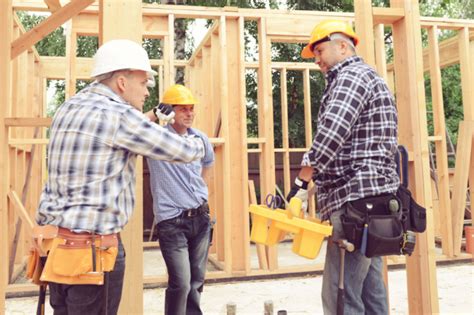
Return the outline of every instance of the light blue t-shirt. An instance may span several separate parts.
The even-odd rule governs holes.
[[[213,148],[207,136],[199,130],[190,127],[187,132],[183,137],[197,135],[203,139],[206,147],[206,154],[202,159],[188,163],[172,163],[160,160],[147,159],[150,175],[150,185],[153,198],[153,210],[155,218],[157,222],[173,218],[181,214],[185,210],[196,208],[208,200],[208,189],[206,184],[202,177],[202,169],[209,167],[214,163],[214,155]],[[177,133],[169,123],[165,128],[174,133]]]

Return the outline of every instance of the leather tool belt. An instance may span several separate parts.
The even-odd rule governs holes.
[[[104,272],[109,272],[113,270],[118,250],[118,246],[119,234],[102,235],[86,233],[75,233],[67,229],[49,225],[44,226],[36,226],[33,232],[34,247],[31,253],[27,269],[27,277],[31,279],[37,284],[44,284],[48,282],[77,285],[80,284],[91,284],[100,285],[104,284]],[[43,268],[43,263],[45,255],[47,255],[46,261]]]
[[[368,257],[405,254],[409,255],[413,252],[416,240],[415,233],[421,233],[425,231],[426,227],[426,209],[416,203],[408,189],[401,185],[396,193],[368,197],[348,202],[345,212],[341,217],[342,226],[347,240],[355,245],[355,247]]]

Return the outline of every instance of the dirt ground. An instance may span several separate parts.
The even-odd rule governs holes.
[[[272,301],[275,315],[280,310],[286,310],[288,314],[322,314],[321,300],[320,296],[322,281],[321,275],[302,278],[298,278],[212,284],[206,285],[202,297],[202,307],[205,314],[215,315],[226,314],[226,305],[233,302],[236,306],[237,314],[264,314],[264,301]],[[442,266],[437,267],[437,279],[439,310],[441,314],[474,314],[474,264],[470,263]],[[407,290],[406,285],[406,270],[395,270],[389,272],[389,282],[390,310],[391,314],[408,314]],[[145,314],[163,314],[164,288],[144,290],[144,306]],[[6,315],[34,314],[36,309],[36,298],[12,298],[6,300]],[[52,309],[48,306],[45,314],[52,314]]]

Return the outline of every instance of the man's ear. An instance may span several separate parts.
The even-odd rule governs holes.
[[[119,74],[116,79],[116,84],[118,89],[122,94],[125,91],[127,83],[127,80],[125,76],[121,74]]]

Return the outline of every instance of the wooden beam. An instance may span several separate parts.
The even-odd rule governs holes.
[[[12,80],[11,75],[12,69],[10,45],[12,40],[13,13],[11,0],[0,1],[0,97],[0,171],[1,176],[0,183],[0,260],[0,313],[3,313],[5,309],[5,292],[8,281],[8,250],[9,246],[8,237],[8,205],[7,194],[10,183],[10,171],[8,150],[9,129],[6,125],[4,117],[10,115],[11,105],[11,98]]]
[[[25,34],[24,34],[13,42],[11,48],[11,58],[13,59],[30,47],[34,45],[65,22],[95,1],[93,0],[75,0],[57,10],[50,16],[35,27],[30,30]]]
[[[439,215],[438,219],[441,224],[442,247],[443,253],[451,257],[453,253],[452,214],[451,209],[448,164],[447,145],[445,119],[442,89],[442,82],[440,66],[440,61],[437,36],[438,30],[436,26],[428,29],[428,40],[429,58],[430,62],[429,66],[430,70],[431,90],[433,109],[434,132],[440,139],[435,143],[436,153],[436,173],[438,185],[439,211]]]
[[[433,219],[429,157],[423,70],[422,65],[422,46],[419,19],[419,9],[417,1],[391,0],[391,6],[405,9],[405,18],[393,24],[394,54],[396,94],[397,107],[399,112],[399,142],[406,146],[409,151],[413,151],[413,162],[409,164],[410,189],[418,203],[426,207],[427,228],[425,232],[417,235],[415,250],[411,256],[407,258],[407,277],[409,310],[411,314],[431,314],[439,312],[435,258]]]
[[[262,196],[275,193],[275,171],[273,113],[272,90],[271,53],[271,42],[266,33],[267,18],[261,18],[258,22],[258,37],[259,53],[258,86],[258,129],[259,137],[267,139],[266,143],[260,145],[261,150],[259,168],[260,166],[260,190]],[[269,270],[274,270],[278,268],[277,251],[277,246],[267,246],[267,257],[269,266]]]
[[[474,166],[472,163],[474,132],[474,121],[461,121],[459,126],[458,137],[458,142],[456,156],[454,178],[454,182],[452,194],[451,205],[453,219],[452,220],[453,228],[452,226],[454,247],[454,255],[460,255],[461,251],[462,229],[463,231],[464,217],[466,202],[467,187],[469,174]],[[471,183],[471,189],[474,186]]]
[[[28,235],[32,235],[32,231],[35,224],[33,220],[30,216],[24,205],[21,200],[17,193],[12,190],[8,192],[8,196],[10,200],[13,204],[19,216],[25,224],[25,228],[27,229]]]
[[[41,118],[31,118],[11,117],[7,117],[9,118],[4,118],[4,122],[5,126],[14,127],[48,127],[50,126],[52,122],[52,118],[47,117]]]
[[[126,252],[126,267],[122,295],[122,299],[119,310],[119,314],[143,314],[143,224],[143,158],[138,156],[136,165],[135,200],[135,206],[132,217],[122,232],[121,232],[123,244]],[[130,39],[142,45],[142,6],[141,1],[115,0],[100,0],[101,12],[99,23],[101,33],[99,34],[100,42],[104,43],[113,39]]]
[[[363,58],[365,62],[373,67],[377,66],[375,60],[374,35],[374,26],[373,19],[372,6],[371,1],[361,0],[355,0],[354,4],[355,18],[355,30],[359,37],[359,43],[357,47],[357,53]]]
[[[61,8],[61,4],[59,0],[44,0],[44,1],[48,8],[51,12],[54,12]]]

